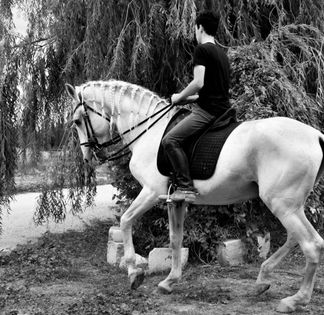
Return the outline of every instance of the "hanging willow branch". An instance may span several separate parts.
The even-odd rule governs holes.
[[[231,49],[229,53],[233,70],[232,93],[233,101],[241,117],[246,119],[265,118],[279,115],[294,118],[320,129],[324,130],[324,125],[322,117],[324,100],[323,90],[324,78],[323,70],[324,62],[324,34],[314,27],[302,24],[304,25],[288,25],[271,32],[266,41]]]
[[[56,153],[52,160],[52,164],[48,166],[46,178],[48,180],[43,182],[43,192],[38,199],[38,205],[34,217],[36,223],[41,224],[51,219],[55,222],[60,222],[64,220],[68,209],[75,214],[83,211],[83,209],[93,204],[93,200],[96,193],[96,179],[94,169],[91,165],[84,165],[82,154],[75,129],[69,129],[63,138],[62,145]]]
[[[0,5],[0,233],[1,231],[1,215],[4,209],[9,210],[9,204],[12,198],[15,189],[14,172],[16,167],[17,137],[17,114],[16,110],[17,100],[19,94],[18,87],[18,68],[19,64],[17,56],[12,55],[11,48],[14,42],[12,34],[12,23],[11,18],[10,3],[3,3],[1,0]]]

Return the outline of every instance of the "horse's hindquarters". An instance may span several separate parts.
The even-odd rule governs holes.
[[[236,128],[226,141],[222,150],[213,176],[207,180],[194,182],[201,195],[199,203],[214,204],[228,204],[254,198],[258,196],[271,198],[275,195],[285,195],[290,194],[289,198],[298,199],[300,203],[304,203],[316,180],[323,157],[323,153],[319,141],[320,133],[313,128],[292,119],[279,117],[261,120],[245,122]]]

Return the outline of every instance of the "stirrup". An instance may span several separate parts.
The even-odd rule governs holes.
[[[171,183],[169,186],[168,190],[167,195],[160,195],[159,198],[161,201],[165,201],[167,203],[171,203],[174,201],[171,198],[171,190],[174,185]]]
[[[188,189],[180,187],[176,188],[176,189],[171,195],[171,191],[174,186],[173,184],[170,184],[167,195],[160,195],[159,198],[162,201],[164,201],[168,203],[177,202],[183,202],[194,203],[196,200],[199,194],[197,190],[193,187],[192,189],[188,188]]]
[[[199,193],[192,190],[188,190],[178,189],[170,196],[170,200],[178,202],[183,201],[190,203],[194,203],[196,201],[198,194]]]

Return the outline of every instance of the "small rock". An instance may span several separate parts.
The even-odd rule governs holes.
[[[228,240],[219,245],[217,252],[217,254],[218,262],[223,266],[235,266],[243,263],[244,262],[243,258],[244,254],[244,247],[243,242],[239,239],[235,239],[233,240]]]
[[[172,249],[170,248],[154,248],[149,254],[149,271],[150,273],[161,272],[165,271],[170,270],[172,263]],[[188,262],[189,250],[188,248],[181,248],[181,268],[183,269],[187,263]]]

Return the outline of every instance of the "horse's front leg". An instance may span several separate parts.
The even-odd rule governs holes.
[[[187,208],[188,204],[184,202],[180,204],[173,204],[168,206],[169,228],[170,241],[170,245],[172,250],[172,264],[170,273],[166,279],[159,283],[158,287],[161,292],[166,293],[171,293],[173,289],[173,285],[179,281],[181,277],[182,273],[181,266],[181,250],[183,238],[183,229],[185,213]]]
[[[148,188],[144,187],[140,193],[127,210],[122,216],[120,224],[121,230],[123,235],[124,251],[125,260],[128,272],[128,276],[130,281],[131,288],[136,289],[140,286],[144,279],[144,271],[140,268],[136,268],[136,259],[134,247],[132,237],[132,226],[135,220],[155,205],[158,201],[158,193]]]

